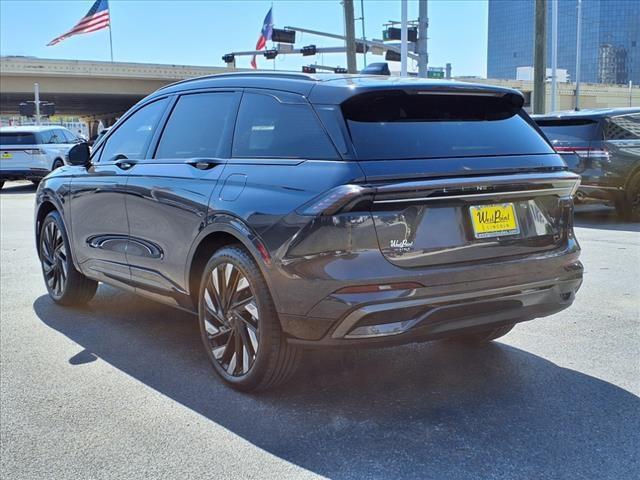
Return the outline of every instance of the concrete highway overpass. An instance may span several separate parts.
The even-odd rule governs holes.
[[[225,72],[225,67],[211,67],[114,62],[37,59],[32,57],[0,57],[0,114],[7,115],[18,114],[18,103],[33,99],[34,82],[39,82],[41,100],[55,103],[57,114],[82,117],[89,121],[102,119],[104,124],[109,124],[139,100],[162,86],[188,78]]]

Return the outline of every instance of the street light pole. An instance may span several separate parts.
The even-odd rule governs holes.
[[[558,14],[558,0],[552,0],[552,66],[551,91],[551,111],[554,112],[557,110],[557,58]]]
[[[575,93],[575,109],[576,111],[580,109],[580,74],[581,52],[581,29],[582,25],[581,16],[581,8],[582,0],[577,0],[577,14],[576,53],[576,59],[575,80],[576,84]]]
[[[39,85],[38,83],[34,83],[34,89],[35,111],[35,117],[36,125],[40,125],[41,123],[40,118],[40,104],[39,89]]]
[[[347,69],[349,74],[357,73],[356,52],[355,27],[354,7],[353,0],[343,0],[345,29],[346,45]]]
[[[408,9],[407,0],[401,0],[401,76],[403,77],[407,76],[407,66],[408,44]]]
[[[428,37],[427,33],[428,29],[428,9],[427,0],[419,0],[418,27],[417,52],[419,56],[418,63],[418,77],[427,78],[428,74],[428,56],[427,45]]]
[[[546,73],[546,24],[547,0],[536,0],[535,5],[535,29],[534,52],[534,61],[533,112],[537,114],[545,113],[546,99],[546,87],[545,83]]]

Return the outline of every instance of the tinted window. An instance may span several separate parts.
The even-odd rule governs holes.
[[[610,118],[605,129],[605,139],[610,140],[636,140],[640,139],[640,114],[635,115],[629,115]]]
[[[123,155],[129,159],[141,159],[145,155],[156,126],[163,112],[167,101],[163,99],[147,105],[138,110],[126,119],[109,137],[103,150],[101,157],[101,161],[110,161],[117,155]]]
[[[337,159],[337,154],[311,107],[307,104],[282,103],[272,96],[246,93],[243,97],[234,134],[233,151],[233,157],[263,157],[322,159]]]
[[[33,145],[38,143],[36,137],[35,133],[17,132],[0,132],[0,144],[5,145]]]
[[[58,130],[50,130],[52,131],[44,132],[45,134],[43,139],[43,143],[56,144],[60,143],[64,143],[64,138],[60,136],[60,131]],[[46,139],[48,136],[48,142]]]
[[[485,95],[446,95],[397,91],[391,91],[358,95],[344,103],[342,108],[358,158],[363,159],[400,159],[550,153],[554,151],[521,114],[519,104],[508,98]]]
[[[64,135],[65,143],[75,143],[77,142],[77,138],[73,133],[68,130],[62,130],[62,134]]]
[[[193,94],[180,97],[163,132],[156,154],[156,158],[164,158],[225,157],[229,155],[231,138],[237,105],[238,94],[230,93],[221,93]]]
[[[569,142],[586,142],[597,139],[598,123],[596,120],[575,118],[568,118],[564,119],[539,119],[535,120],[550,141]]]

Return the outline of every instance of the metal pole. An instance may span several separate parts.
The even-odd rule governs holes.
[[[552,0],[552,53],[552,59],[551,98],[551,111],[554,112],[557,110],[557,58],[558,14],[558,0]]]
[[[401,0],[401,76],[403,77],[407,76],[407,65],[408,43],[408,5],[407,0]]]
[[[576,84],[575,91],[575,109],[576,111],[580,109],[580,73],[581,51],[581,29],[582,25],[581,16],[581,6],[582,0],[577,0],[577,15],[576,54],[576,59],[575,80]]]
[[[418,61],[418,77],[427,78],[428,74],[428,54],[427,47],[428,37],[427,33],[428,29],[428,5],[427,0],[419,0],[418,29],[418,39],[417,46],[419,58]]]
[[[34,83],[34,89],[35,111],[35,117],[36,125],[40,125],[41,124],[40,119],[40,102],[39,89],[39,85],[38,83]]]
[[[349,74],[357,73],[356,50],[355,31],[354,8],[353,0],[343,0],[345,29],[346,45],[347,69]]]
[[[539,114],[545,113],[545,99],[546,93],[545,89],[546,65],[546,20],[547,4],[546,0],[536,0],[535,7],[535,29],[534,52],[534,74],[533,97],[534,104],[533,109],[534,113]]]
[[[114,59],[113,58],[113,53],[112,36],[112,32],[110,24],[109,25],[108,29],[109,31],[109,35],[110,53],[110,59],[113,64]],[[111,21],[110,19],[109,21]]]
[[[633,82],[631,79],[629,82],[629,107],[633,106],[632,105],[632,92]]]
[[[365,40],[366,42],[365,26],[364,7],[364,0],[361,0],[361,18],[362,36],[363,44]],[[363,54],[364,67],[368,66],[367,65],[367,50],[365,47]]]

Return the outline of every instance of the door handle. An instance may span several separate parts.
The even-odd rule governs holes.
[[[123,159],[116,162],[115,165],[119,168],[123,170],[127,170],[133,167],[136,163],[135,161],[129,160],[127,159]]]
[[[202,170],[207,170],[219,165],[223,164],[224,162],[223,160],[213,159],[202,158],[200,159],[193,159],[186,162],[193,167]]]

